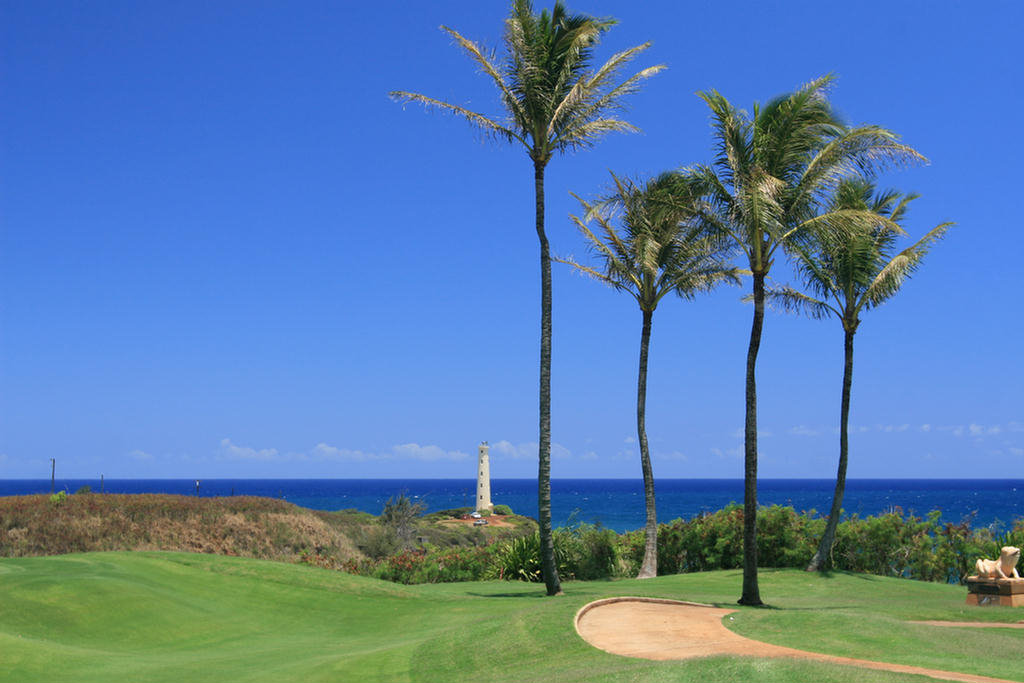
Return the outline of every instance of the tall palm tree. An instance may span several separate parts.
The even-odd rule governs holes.
[[[862,226],[832,235],[818,235],[810,245],[802,245],[795,250],[797,269],[811,295],[788,287],[772,288],[767,294],[771,302],[787,310],[804,313],[816,319],[835,315],[844,329],[844,368],[841,397],[840,450],[835,490],[825,530],[815,554],[807,567],[808,572],[823,569],[833,545],[845,489],[848,454],[848,424],[853,365],[853,343],[863,311],[879,306],[897,293],[905,279],[915,271],[933,244],[944,236],[953,223],[947,222],[936,226],[915,243],[898,253],[894,253],[899,233],[888,225],[879,224],[866,229]],[[888,223],[899,225],[911,201],[918,197],[913,194],[902,195],[894,191],[876,192],[871,182],[862,178],[850,178],[839,184],[832,205],[833,210],[869,211],[887,219]]]
[[[833,111],[827,99],[827,89],[834,78],[825,76],[762,106],[755,104],[752,115],[736,107],[715,90],[698,93],[711,109],[713,134],[718,154],[712,165],[692,168],[678,174],[680,183],[699,189],[706,196],[705,220],[731,236],[747,258],[752,279],[754,310],[746,362],[744,448],[744,566],[740,605],[762,605],[757,580],[757,407],[755,372],[763,325],[766,278],[781,248],[785,253],[817,233],[843,231],[854,225],[887,224],[887,219],[869,211],[825,208],[826,201],[841,179],[855,174],[866,175],[884,164],[924,160],[915,150],[899,142],[896,134],[877,126],[845,127]]]
[[[540,349],[538,511],[544,581],[549,596],[560,592],[551,531],[550,486],[550,446],[551,298],[551,262],[544,222],[544,172],[554,153],[593,146],[599,138],[610,132],[638,130],[614,114],[623,108],[623,97],[638,90],[640,82],[661,70],[663,66],[648,67],[618,83],[618,77],[623,67],[649,46],[649,42],[617,53],[595,71],[590,70],[592,51],[602,34],[614,24],[614,20],[569,14],[560,0],[556,0],[553,10],[534,14],[531,0],[513,0],[504,33],[505,59],[500,63],[454,29],[441,26],[497,86],[505,112],[499,120],[448,102],[405,91],[392,91],[391,97],[402,102],[415,102],[461,116],[487,135],[523,146],[533,164],[535,195],[535,227],[540,245],[541,279],[541,340]]]
[[[579,199],[585,212],[584,218],[571,217],[601,262],[600,268],[593,268],[568,259],[563,261],[584,273],[614,288],[628,292],[636,299],[642,314],[636,409],[637,429],[644,485],[646,517],[644,557],[637,578],[649,578],[657,575],[657,527],[653,476],[645,424],[648,355],[653,315],[660,301],[671,292],[690,300],[697,292],[710,290],[723,281],[739,282],[737,271],[728,262],[732,254],[732,245],[716,234],[709,235],[700,224],[691,223],[692,212],[688,204],[670,193],[671,178],[663,178],[639,184],[612,175],[614,194],[596,205]],[[609,208],[621,216],[621,231],[613,226]],[[592,220],[597,224],[599,234],[595,234],[587,224]]]

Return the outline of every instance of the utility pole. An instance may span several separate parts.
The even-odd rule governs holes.
[[[51,465],[51,496],[55,491],[55,459],[50,457]]]
[[[104,489],[104,476],[105,475],[101,474],[101,494],[105,492]]]

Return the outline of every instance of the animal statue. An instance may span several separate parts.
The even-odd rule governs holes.
[[[981,578],[1020,578],[1016,566],[1021,554],[1020,548],[1009,546],[1003,546],[1000,551],[1000,556],[998,560],[979,559],[976,564],[977,576]]]

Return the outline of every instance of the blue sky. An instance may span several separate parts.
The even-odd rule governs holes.
[[[0,5],[0,478],[44,478],[54,457],[61,477],[472,477],[477,442],[491,441],[493,477],[536,476],[539,281],[530,163],[520,149],[484,142],[461,121],[389,101],[388,90],[409,89],[496,114],[495,91],[437,27],[443,24],[497,47],[507,4],[483,0],[357,3],[39,2]],[[931,165],[887,175],[882,184],[919,193],[906,226],[913,237],[948,219],[959,223],[895,300],[865,315],[856,341],[850,477],[1019,477],[1024,456],[1020,286],[1024,245],[1016,199],[1021,180],[1022,63],[1017,48],[1024,10],[1014,2],[784,3],[591,2],[569,3],[572,10],[618,18],[596,56],[653,40],[636,65],[668,64],[630,103],[629,117],[644,133],[609,137],[594,149],[553,160],[548,171],[548,232],[556,255],[588,256],[567,215],[576,209],[569,192],[595,197],[607,186],[608,171],[640,177],[711,158],[708,112],[694,92],[714,87],[745,108],[830,71],[839,75],[832,101],[850,122],[884,124],[929,157]],[[735,288],[688,302],[667,299],[654,318],[647,420],[656,477],[742,477],[743,368],[751,311]],[[640,477],[633,411],[640,315],[632,299],[558,267],[554,275],[553,440],[555,477]],[[770,314],[758,363],[762,477],[831,477],[835,468],[843,337],[839,324]]]

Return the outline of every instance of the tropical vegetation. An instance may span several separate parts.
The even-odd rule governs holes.
[[[744,437],[744,572],[740,605],[762,605],[757,578],[757,481],[758,451],[756,367],[764,320],[765,282],[778,256],[792,251],[819,234],[838,234],[856,227],[892,226],[888,218],[866,209],[829,208],[828,201],[840,181],[854,174],[868,175],[886,165],[920,161],[924,158],[890,131],[876,125],[846,126],[828,103],[827,91],[834,78],[826,75],[763,105],[755,104],[751,114],[737,107],[714,89],[699,94],[711,111],[713,136],[717,153],[714,163],[692,167],[676,175],[682,196],[703,196],[705,205],[700,217],[712,228],[731,237],[747,262],[752,282],[753,317],[746,361]]]
[[[636,578],[649,578],[657,575],[657,529],[654,481],[646,428],[646,402],[649,347],[654,313],[661,300],[671,293],[690,300],[699,292],[707,292],[726,280],[738,281],[737,271],[728,263],[733,247],[716,231],[709,231],[700,223],[691,220],[695,213],[692,201],[674,192],[670,176],[640,183],[617,177],[612,173],[613,193],[596,204],[580,199],[585,217],[571,217],[600,263],[598,269],[567,259],[568,264],[596,280],[633,296],[640,308],[642,317],[637,386],[636,420],[645,498],[646,538],[644,557]],[[614,216],[619,218],[621,229],[615,229]],[[588,226],[596,222],[596,233]]]
[[[556,153],[590,147],[607,133],[637,130],[633,125],[618,117],[625,96],[636,91],[641,82],[661,70],[661,66],[648,67],[621,81],[617,79],[623,68],[650,45],[643,44],[617,53],[596,70],[591,69],[592,54],[601,36],[614,24],[613,20],[570,14],[560,0],[556,0],[553,9],[536,14],[530,0],[514,0],[504,31],[505,60],[499,63],[475,42],[448,27],[442,27],[496,85],[505,109],[504,118],[497,118],[415,92],[393,91],[390,96],[402,102],[414,102],[460,116],[488,136],[524,147],[533,165],[535,196],[535,228],[540,247],[541,285],[541,320],[538,469],[538,516],[543,557],[543,571],[549,596],[561,591],[551,536],[550,492],[552,283],[550,249],[545,227],[544,169]]]
[[[814,233],[807,243],[794,246],[795,262],[807,292],[787,287],[772,288],[768,293],[769,300],[785,309],[807,314],[814,318],[835,317],[841,323],[844,333],[844,368],[842,381],[839,437],[840,443],[836,483],[827,523],[818,548],[807,567],[808,572],[823,569],[833,544],[842,507],[848,462],[850,401],[853,369],[853,344],[862,312],[881,305],[897,293],[905,280],[918,268],[931,246],[945,235],[952,223],[939,224],[913,244],[895,254],[901,223],[909,204],[917,196],[893,191],[878,192],[868,179],[854,177],[843,180],[836,189],[829,209],[834,212],[872,212],[885,220],[874,225],[854,223],[847,230]]]

